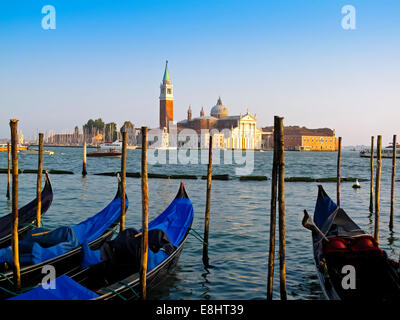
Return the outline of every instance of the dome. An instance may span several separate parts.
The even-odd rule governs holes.
[[[211,109],[210,115],[217,118],[220,118],[228,116],[228,110],[222,103],[222,101],[220,97],[219,98],[216,105]]]

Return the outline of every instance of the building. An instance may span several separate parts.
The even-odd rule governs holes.
[[[262,131],[256,127],[257,118],[248,112],[242,115],[229,116],[228,108],[223,104],[221,98],[219,97],[216,104],[211,108],[210,115],[205,115],[204,107],[201,107],[200,116],[193,118],[193,111],[190,105],[187,111],[187,119],[178,122],[174,131],[170,126],[173,122],[173,103],[174,99],[173,92],[173,87],[168,68],[168,62],[167,60],[162,81],[160,88],[159,105],[160,103],[159,114],[159,136],[161,133],[161,145],[157,144],[158,148],[167,148],[172,146],[196,148],[208,148],[209,134],[213,135],[214,143],[214,147],[236,149],[261,149],[261,137]],[[176,134],[180,134],[186,129],[191,129],[191,135],[197,135],[192,139],[188,139],[188,143],[176,141],[177,137]]]
[[[284,127],[284,142],[285,150],[292,151],[338,151],[338,140],[335,136],[335,130],[327,128],[309,129],[305,127],[293,126]],[[273,148],[273,127],[265,127],[263,130],[263,135],[262,144],[263,148],[268,149]]]
[[[66,133],[64,132],[60,134],[56,134],[52,131],[49,135],[46,140],[46,144],[55,145],[80,145],[83,143],[84,139],[84,135],[80,133],[79,134],[79,129],[76,125],[73,132],[71,133]],[[92,141],[87,141],[90,142]]]
[[[209,132],[213,134],[214,140],[218,140],[218,142],[214,142],[216,147],[231,149],[261,149],[261,137],[262,131],[256,126],[257,118],[248,111],[244,114],[229,116],[228,108],[222,103],[222,99],[219,97],[216,104],[211,108],[210,115],[206,117],[203,106],[201,109],[199,117],[192,118],[192,111],[191,106],[189,106],[187,119],[177,122],[178,132],[179,132],[185,129],[192,129],[199,135],[201,135],[198,140],[198,147],[203,148],[208,147],[208,143],[205,134]]]
[[[169,73],[168,68],[168,62],[167,60],[164,73],[163,80],[160,86],[160,94],[159,98],[160,102],[159,117],[159,128],[163,131],[163,128],[169,128],[169,123],[173,121],[173,86],[171,82]]]
[[[24,136],[22,132],[22,130],[18,130],[17,138],[17,142],[19,145],[23,145],[24,143]]]

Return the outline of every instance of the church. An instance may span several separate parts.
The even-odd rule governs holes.
[[[221,97],[219,97],[216,104],[210,109],[210,115],[206,115],[203,106],[201,109],[198,117],[193,118],[191,105],[187,111],[187,118],[176,123],[176,130],[178,134],[184,130],[189,129],[197,135],[197,139],[193,139],[197,145],[190,145],[191,148],[208,148],[209,135],[213,134],[213,144],[215,148],[228,149],[261,149],[262,130],[256,127],[257,118],[248,112],[238,115],[229,115],[228,109],[223,103]],[[163,141],[171,140],[167,138],[171,133],[173,129],[169,127],[173,122],[173,87],[168,69],[168,61],[167,61],[162,82],[160,86],[160,110],[159,114],[160,118],[159,127],[163,132]]]

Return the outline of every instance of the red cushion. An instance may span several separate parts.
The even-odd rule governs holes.
[[[369,235],[365,235],[363,236],[357,237],[353,239],[350,245],[351,250],[354,251],[373,251],[380,250],[379,246],[378,245],[373,237]]]
[[[334,238],[329,238],[329,241],[324,244],[324,252],[326,253],[335,252],[339,252],[348,251],[347,241],[344,239],[340,237],[332,237]]]

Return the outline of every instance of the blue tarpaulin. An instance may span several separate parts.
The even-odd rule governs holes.
[[[81,245],[85,242],[89,243],[99,237],[117,220],[120,215],[120,210],[121,202],[120,198],[116,198],[105,208],[97,214],[74,226],[70,227],[60,227],[46,234],[34,236],[33,234],[41,233],[45,229],[38,228],[31,231],[24,239],[20,241],[21,256],[22,262],[30,264],[37,264],[59,256]],[[10,252],[10,248],[0,249],[0,262],[6,262],[12,264]],[[126,206],[130,205],[128,199],[126,199]]]
[[[54,280],[53,279],[54,283],[50,283],[48,288],[46,289],[42,286],[37,287],[29,291],[9,299],[10,300],[89,300],[98,297],[96,293],[84,287],[67,276],[63,275]],[[54,285],[54,289],[53,290],[52,285]]]
[[[184,238],[188,229],[192,223],[194,211],[193,210],[193,206],[189,198],[176,198],[171,203],[165,210],[165,211],[149,223],[149,230],[160,229],[167,233],[169,240],[174,246],[178,247]],[[151,250],[148,250],[148,254],[147,271],[149,272],[167,258],[168,256],[165,252],[161,250],[155,253]]]
[[[161,229],[166,233],[171,243],[176,247],[178,247],[184,238],[188,229],[192,223],[194,211],[191,201],[187,198],[176,198],[171,203],[159,216],[149,223],[149,230]],[[84,243],[83,248],[83,256],[81,262],[81,266],[84,268],[102,262],[100,255],[100,250],[90,250],[88,246]],[[156,253],[151,250],[148,250],[148,255],[147,270],[148,272],[157,266],[168,257],[168,254],[162,250],[160,250]]]

